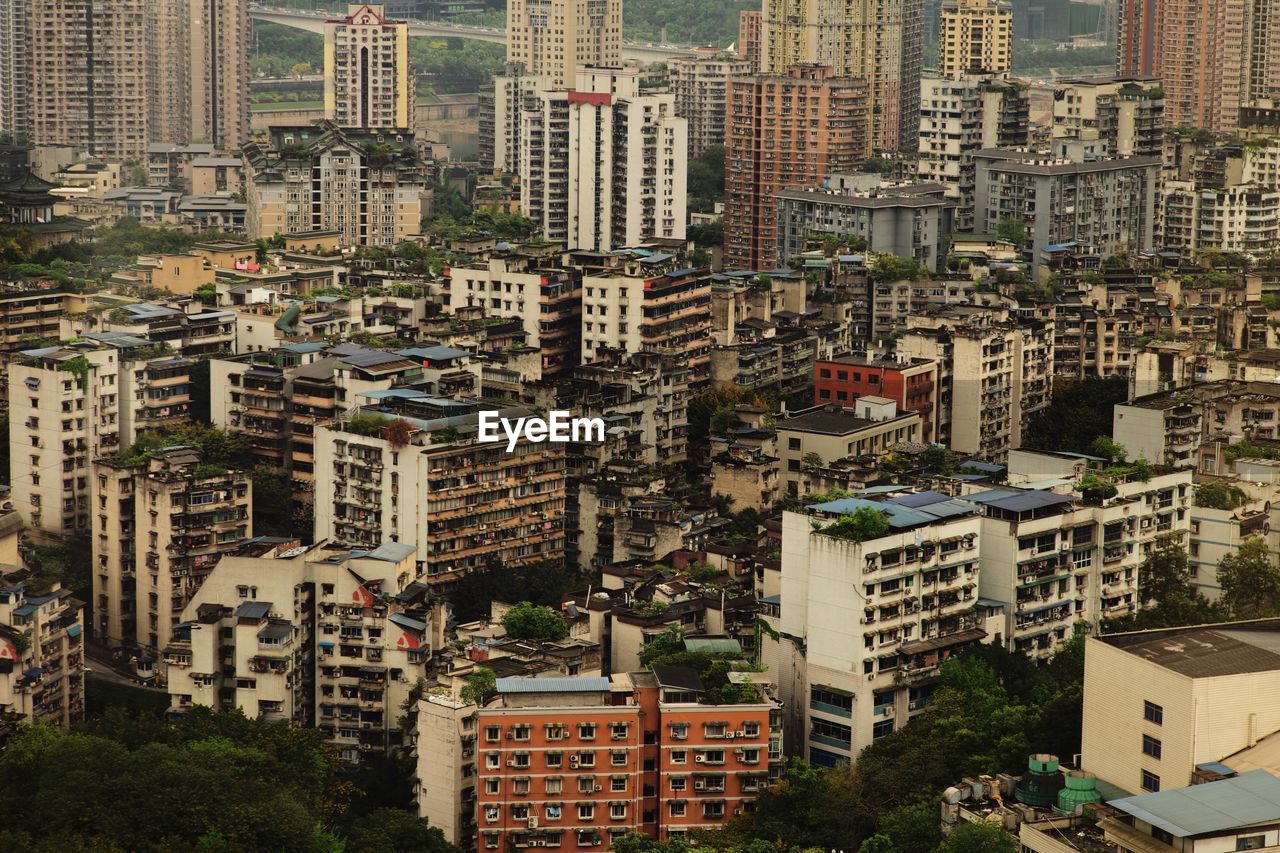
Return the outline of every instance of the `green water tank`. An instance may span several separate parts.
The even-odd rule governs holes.
[[[1055,809],[1057,813],[1067,815],[1075,814],[1083,805],[1101,801],[1101,796],[1097,789],[1095,774],[1073,769],[1065,774],[1065,786],[1059,792]]]
[[[1036,754],[1029,757],[1027,770],[1023,775],[1016,787],[1016,797],[1019,802],[1033,807],[1047,809],[1053,807],[1063,784],[1057,756],[1049,754]]]

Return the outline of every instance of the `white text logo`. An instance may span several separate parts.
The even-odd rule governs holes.
[[[478,442],[483,443],[499,443],[506,437],[508,452],[512,452],[521,436],[531,443],[552,442],[556,443],[604,441],[605,422],[600,418],[576,418],[566,411],[551,411],[549,419],[533,417],[512,419],[501,418],[497,412],[480,412],[478,428]]]

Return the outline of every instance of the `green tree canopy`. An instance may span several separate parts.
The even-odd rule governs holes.
[[[548,640],[558,640],[566,638],[569,632],[568,622],[562,613],[547,606],[534,605],[527,601],[521,601],[504,614],[502,621],[508,636],[518,639],[539,641]]]
[[[465,683],[460,692],[460,698],[465,702],[481,706],[485,705],[496,693],[496,677],[493,671],[484,667],[477,667],[466,678]]]
[[[1269,617],[1280,615],[1280,570],[1264,539],[1255,536],[1241,544],[1237,550],[1222,557],[1217,568],[1217,577],[1222,590],[1222,599],[1236,618],[1245,619]]]
[[[959,825],[938,849],[938,853],[1019,853],[1019,845],[1015,837],[1010,834],[1000,825],[987,822],[970,822]]]

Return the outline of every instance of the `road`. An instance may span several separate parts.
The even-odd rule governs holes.
[[[505,44],[505,31],[501,29],[439,22],[410,21],[409,32],[411,36],[442,37],[454,37]],[[252,6],[250,12],[251,18],[319,34],[324,33],[324,22],[332,16],[323,13],[309,13],[292,10],[282,10],[261,6]],[[640,43],[624,41],[623,50],[623,59],[633,59],[646,64],[664,61],[668,59],[693,56],[694,50],[686,46]]]

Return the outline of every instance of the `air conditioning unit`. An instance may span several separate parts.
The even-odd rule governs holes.
[[[705,763],[706,759],[706,755],[695,755],[695,763]]]
[[[695,782],[694,787],[694,791],[705,791],[706,787],[705,783],[701,782]]]
[[[569,763],[570,767],[577,767],[579,762],[578,756],[574,755],[569,757]]]
[[[597,793],[602,792],[603,789],[601,785],[595,785],[593,788],[593,792]]]
[[[528,819],[528,825],[527,823],[529,829],[538,829],[538,818],[535,816],[530,816]]]
[[[735,733],[731,731],[726,731],[724,735],[724,739],[731,740],[735,738]]]
[[[513,740],[514,738],[514,732],[508,731],[506,734],[506,739],[509,740]]]
[[[736,733],[736,737],[741,738],[747,737],[745,730],[738,730]]]

